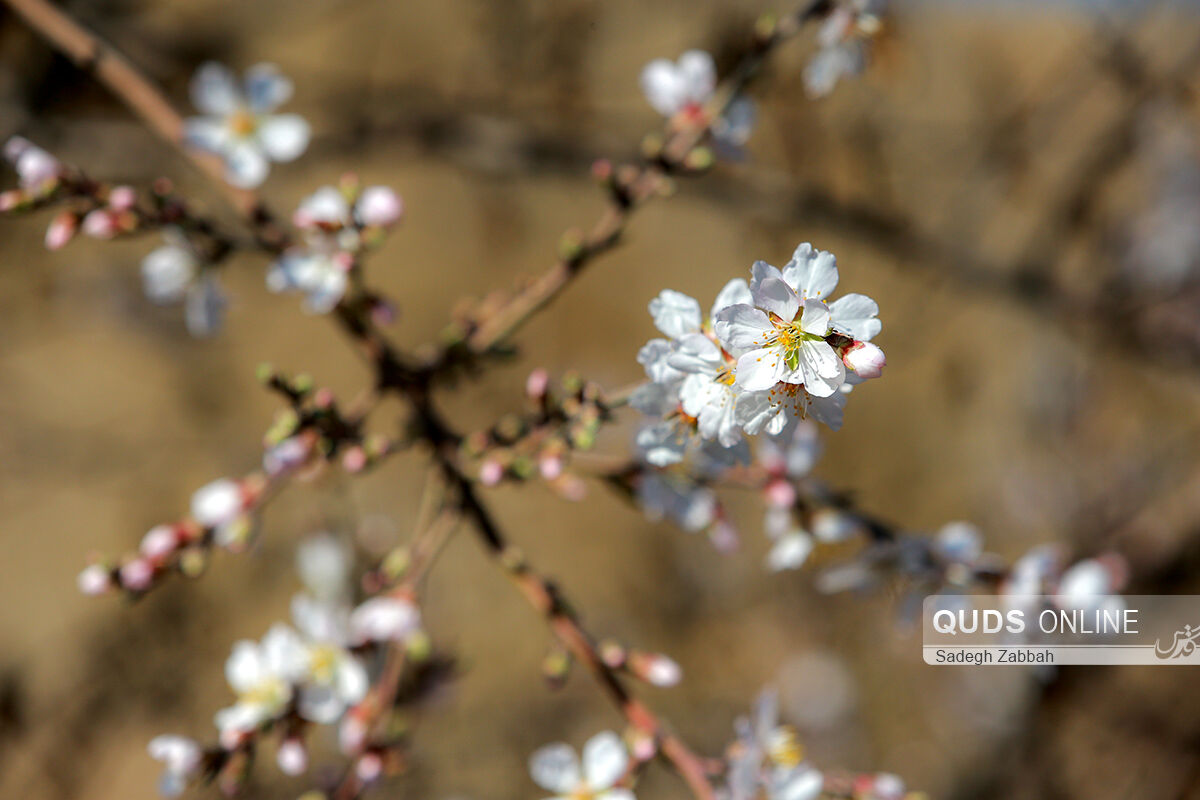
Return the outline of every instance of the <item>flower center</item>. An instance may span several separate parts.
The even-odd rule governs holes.
[[[570,800],[593,800],[595,794],[591,787],[586,783],[582,783],[569,794]]]
[[[336,648],[330,645],[316,645],[310,650],[310,670],[313,677],[318,683],[327,684],[333,682],[338,660],[338,653]]]
[[[773,321],[775,325],[775,330],[768,338],[768,345],[780,348],[784,354],[784,361],[791,370],[798,370],[800,349],[805,342],[816,341],[822,341],[825,337],[804,331],[798,321],[785,322],[775,317]]]
[[[790,726],[782,726],[775,728],[771,733],[767,745],[768,758],[775,765],[790,768],[798,766],[803,761],[803,748],[799,741],[797,731]]]
[[[732,366],[728,365],[724,365],[718,369],[713,381],[719,383],[729,386],[735,385],[735,374]]]
[[[271,678],[263,681],[239,696],[239,702],[243,704],[261,706],[268,708],[278,708],[287,702],[289,696],[287,683],[278,678]]]
[[[258,122],[255,116],[246,110],[242,109],[235,112],[228,118],[228,126],[234,135],[240,137],[247,137],[253,134],[257,130]]]

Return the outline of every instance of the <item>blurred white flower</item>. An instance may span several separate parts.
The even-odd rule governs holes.
[[[35,190],[58,177],[62,168],[60,163],[47,152],[21,136],[12,136],[6,142],[4,148],[4,156],[17,173],[20,186],[25,189]]]
[[[162,305],[185,303],[185,321],[189,332],[200,339],[218,332],[223,321],[227,300],[213,272],[205,270],[184,237],[176,231],[169,229],[163,234],[168,243],[149,253],[140,264],[144,293],[151,302]]]
[[[555,793],[555,800],[634,800],[634,794],[627,789],[615,786],[625,774],[629,761],[627,749],[618,735],[610,731],[604,731],[591,738],[584,746],[582,765],[573,748],[564,743],[555,743],[541,748],[532,755],[529,766],[532,779],[542,788]]]
[[[289,627],[280,623],[272,627],[259,643],[244,639],[236,643],[225,667],[226,680],[237,695],[236,704],[216,712],[215,723],[221,733],[223,742],[255,730],[264,723],[277,717],[286,710],[293,697],[293,685],[304,679],[308,670],[309,660],[308,653],[299,635]]]
[[[273,114],[275,110],[292,96],[293,84],[271,64],[259,64],[248,69],[240,85],[231,71],[223,65],[209,62],[202,65],[193,76],[190,89],[193,105],[206,116],[185,119],[185,136],[192,145],[219,155],[225,160],[227,181],[238,187],[253,188],[261,184],[268,174],[270,162],[286,162],[294,160],[304,152],[310,139],[310,127],[303,118],[295,114]]]
[[[353,265],[353,257],[346,253],[333,249],[324,243],[314,243],[311,247],[295,248],[285,253],[273,263],[266,277],[267,288],[273,292],[298,291],[306,294],[305,309],[312,313],[327,313],[333,310],[341,300],[349,284],[349,272]]]
[[[174,735],[159,735],[148,743],[148,752],[152,758],[164,764],[164,770],[159,781],[159,792],[166,797],[174,797],[180,795],[186,788],[189,781],[198,774],[203,758],[203,752],[199,744],[190,738]]]
[[[308,592],[319,601],[326,603],[344,602],[348,597],[350,590],[350,577],[353,564],[353,555],[343,539],[331,533],[323,532],[307,537],[296,550],[296,569]]]
[[[773,690],[767,690],[761,694],[753,710],[753,719],[740,718],[734,723],[737,736],[728,756],[727,784],[723,793],[730,800],[752,800],[764,792],[769,800],[814,800],[822,793],[824,782],[822,773],[804,762],[802,749],[795,729],[778,724],[778,696]]]
[[[350,612],[347,607],[333,603],[323,603],[306,594],[297,594],[292,601],[292,619],[302,636],[307,658],[299,684],[298,711],[305,718],[321,724],[330,724],[337,721],[348,708],[362,701],[370,687],[366,669],[360,660],[347,649],[351,642]]]
[[[645,66],[640,76],[640,85],[648,101],[662,116],[671,117],[681,112],[699,113],[712,96],[716,85],[716,69],[711,55],[701,50],[689,50],[680,56],[676,63],[666,59],[656,59]]]
[[[214,529],[216,541],[224,546],[235,543],[237,530],[245,512],[245,497],[241,485],[236,481],[229,479],[219,479],[202,487],[193,494],[191,504],[191,514],[197,523],[204,527]]]

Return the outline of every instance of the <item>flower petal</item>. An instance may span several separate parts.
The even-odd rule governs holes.
[[[710,319],[715,319],[720,311],[732,305],[741,304],[751,305],[753,303],[752,296],[747,282],[740,277],[729,281],[722,289],[716,298],[710,310]]]
[[[707,336],[698,333],[686,335],[679,339],[668,358],[668,364],[674,369],[689,373],[702,373],[710,377],[720,368],[722,361],[721,351]]]
[[[582,756],[584,773],[587,783],[593,791],[601,791],[612,787],[624,774],[629,760],[627,751],[624,744],[618,735],[610,731],[604,731],[591,738],[584,747]]]
[[[300,156],[306,149],[310,140],[311,130],[307,121],[297,114],[280,114],[261,118],[257,133],[257,137],[265,154],[274,162],[289,162]]]
[[[782,354],[773,349],[761,349],[748,351],[738,359],[736,370],[736,385],[748,392],[766,391],[779,382],[787,371]]]
[[[676,65],[667,59],[657,59],[652,61],[642,70],[639,80],[642,91],[653,108],[661,114],[668,117],[673,116],[686,103],[686,84]]]
[[[196,268],[196,259],[188,250],[170,245],[165,245],[152,251],[141,261],[141,272],[144,294],[153,302],[159,304],[174,303],[182,300],[187,289],[195,274]]]
[[[802,381],[809,394],[815,397],[827,397],[836,392],[843,382],[845,377],[844,366],[830,345],[823,341],[806,341],[799,346],[799,362]]]
[[[242,640],[235,643],[232,651],[225,664],[225,675],[228,683],[235,692],[242,693],[248,691],[262,681],[266,674],[266,669],[260,657],[259,648],[255,642],[248,640]]]
[[[871,298],[863,294],[853,293],[844,296],[829,304],[835,329],[861,341],[868,341],[881,331],[881,321],[876,318],[879,312],[878,304]]]
[[[764,261],[759,260],[753,263],[751,269],[752,276],[749,286],[751,293],[755,293],[762,282],[767,279],[772,278],[784,280],[784,276],[780,270]],[[794,290],[795,285],[790,284]]]
[[[804,301],[804,310],[801,319],[801,328],[807,333],[824,337],[829,331],[831,315],[829,309],[823,302],[811,298]]]
[[[226,164],[226,181],[240,188],[255,188],[264,181],[269,171],[269,163],[264,153],[255,141],[243,140],[230,145],[223,152]]]
[[[713,59],[709,53],[699,49],[687,51],[680,56],[677,67],[687,100],[693,103],[702,104],[708,101],[712,96],[716,82],[716,71]]]
[[[772,571],[780,571],[786,569],[796,569],[803,565],[813,548],[813,539],[805,532],[797,530],[780,538],[768,554],[766,561],[767,568]]]
[[[656,326],[661,332],[670,338],[675,339],[689,333],[696,333],[700,331],[702,322],[699,303],[692,297],[673,290],[663,290],[649,305],[649,310]]]
[[[249,68],[246,72],[244,78],[246,101],[249,108],[253,111],[260,114],[271,112],[291,98],[293,91],[293,83],[281,73],[276,65],[267,63],[260,63]]]
[[[578,787],[581,777],[579,762],[573,749],[565,743],[556,743],[545,746],[534,752],[530,759],[529,766],[532,779],[542,788],[562,794],[568,794]]]
[[[834,291],[838,282],[838,272],[834,255],[826,251],[816,250],[809,242],[799,245],[783,271],[784,280],[796,290],[800,297],[826,299]]]
[[[772,278],[768,278],[762,281],[753,295],[755,305],[774,314],[786,322],[791,322],[795,317],[801,306],[800,298],[796,294],[784,281]]]
[[[188,332],[195,338],[206,338],[217,333],[221,328],[228,301],[214,275],[202,273],[199,279],[187,288],[185,300],[185,322]]]
[[[739,352],[761,348],[768,344],[768,334],[773,333],[774,327],[767,315],[761,310],[750,305],[736,304],[722,310],[714,323],[714,332],[718,339],[726,350]]]
[[[234,113],[240,106],[243,99],[234,74],[224,65],[214,62],[206,62],[199,67],[192,77],[189,88],[193,105],[203,113],[222,116]]]
[[[186,142],[191,146],[214,153],[223,153],[232,143],[232,134],[224,119],[216,117],[191,117],[184,120],[184,134]]]

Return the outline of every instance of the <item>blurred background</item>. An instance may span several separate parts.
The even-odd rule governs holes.
[[[818,102],[806,99],[800,74],[814,48],[811,32],[783,48],[755,88],[761,117],[744,162],[723,165],[637,216],[626,242],[518,336],[524,356],[438,398],[469,429],[520,407],[524,377],[535,365],[620,387],[641,377],[634,353],[654,333],[645,304],[664,287],[709,300],[757,258],[781,265],[802,240],[837,253],[844,289],[873,295],[882,307],[886,378],[856,391],[842,432],[828,434],[818,474],[851,491],[869,511],[916,531],[964,518],[982,526],[988,549],[1014,559],[1036,543],[1059,541],[1081,556],[1114,547],[1131,561],[1135,593],[1200,593],[1200,149],[1200,17],[1192,4],[898,3],[867,72]],[[73,580],[90,552],[123,553],[153,524],[179,517],[196,486],[255,466],[275,404],[253,377],[258,362],[305,372],[349,398],[368,374],[324,320],[299,313],[297,298],[266,293],[261,259],[235,258],[223,278],[234,299],[224,334],[209,342],[189,339],[177,309],[153,307],[142,297],[137,265],[157,238],[102,244],[84,240],[47,255],[42,219],[0,220],[0,553],[0,796],[47,799],[152,797],[157,769],[144,744],[160,731],[212,738],[211,712],[230,701],[221,666],[235,639],[261,636],[300,586],[292,568],[294,545],[315,530],[396,539],[410,534],[423,469],[411,454],[360,480],[337,477],[290,489],[268,509],[255,553],[220,557],[199,581],[178,581],[134,605],[80,597]],[[702,46],[725,67],[769,2],[451,0],[438,2],[69,2],[64,5],[162,84],[179,109],[187,109],[187,79],[201,61],[276,62],[298,87],[289,108],[312,121],[315,141],[300,162],[274,167],[263,194],[282,211],[349,169],[404,194],[407,220],[370,265],[371,280],[401,304],[394,337],[411,345],[431,340],[460,296],[481,296],[549,266],[562,230],[591,222],[603,204],[587,173],[595,157],[630,158],[659,119],[639,93],[637,75],[647,61]],[[536,486],[488,493],[502,523],[539,568],[561,579],[593,631],[674,656],[685,668],[681,687],[643,692],[701,751],[718,752],[762,686],[773,683],[819,766],[895,771],[936,798],[1200,798],[1200,691],[1188,668],[968,669],[925,666],[916,633],[898,624],[892,592],[826,597],[813,589],[813,569],[766,576],[759,505],[730,497],[744,537],[741,553],[721,557],[703,537],[651,522],[598,485],[577,505]],[[525,798],[539,796],[525,769],[529,753],[549,740],[574,743],[622,722],[582,673],[552,692],[539,676],[549,634],[467,534],[453,541],[430,581],[427,624],[436,644],[458,658],[459,678],[416,714],[410,772],[377,792],[389,797]],[[0,11],[0,135],[20,133],[99,178],[142,183],[168,174],[208,212],[225,214],[219,198],[98,86]],[[310,782],[280,777],[266,752],[251,796],[294,797]],[[641,798],[684,797],[683,784],[657,769],[638,787]],[[627,452],[631,428],[608,431],[601,452]],[[401,409],[384,407],[376,424],[393,424]]]

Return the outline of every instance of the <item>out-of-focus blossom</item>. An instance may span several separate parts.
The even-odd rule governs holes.
[[[584,746],[581,763],[573,748],[564,743],[555,743],[541,748],[532,755],[529,765],[531,776],[537,785],[555,794],[555,800],[577,800],[584,797],[593,800],[634,800],[633,792],[615,785],[623,778],[629,763],[628,751],[618,735],[610,731],[604,731],[591,738]]]
[[[773,690],[767,690],[760,696],[753,711],[753,718],[739,718],[735,723],[737,738],[729,749],[726,784],[721,793],[726,800],[753,800],[763,794],[770,800],[815,800],[822,792],[824,781],[822,774],[804,761],[803,751],[794,728],[778,724],[778,696]]]
[[[236,643],[225,667],[226,679],[238,696],[235,704],[217,712],[215,722],[225,744],[251,732],[264,723],[275,718],[286,710],[293,697],[295,684],[304,679],[309,665],[308,653],[299,635],[287,625],[277,624],[258,642],[243,640]]]
[[[840,80],[860,74],[866,68],[869,52],[869,42],[882,28],[882,17],[887,5],[886,0],[839,0],[823,21],[817,37],[819,49],[804,71],[804,83],[811,97],[820,97],[829,94]]]
[[[13,136],[4,144],[4,157],[12,165],[18,176],[19,184],[23,189],[36,191],[53,181],[61,174],[62,166],[52,155],[23,137]]]
[[[398,641],[404,641],[420,630],[420,613],[414,604],[402,598],[389,596],[368,599],[354,610],[350,620],[351,639],[356,643]]]
[[[175,797],[182,794],[190,780],[197,776],[203,760],[203,752],[199,744],[192,739],[176,735],[161,735],[152,739],[148,745],[148,751],[151,757],[163,763],[164,769],[159,781],[159,792],[166,797]]]
[[[169,228],[164,235],[167,243],[148,254],[142,261],[141,272],[144,293],[152,302],[162,305],[176,304],[181,302],[185,303],[185,322],[190,333],[197,337],[211,336],[219,330],[223,321],[227,300],[213,272],[204,268],[184,236]]]
[[[716,87],[716,69],[711,54],[701,50],[688,50],[675,62],[662,58],[653,60],[642,69],[639,81],[643,92],[651,106],[663,116],[690,122],[698,122],[704,119],[705,107],[713,98]],[[754,103],[748,97],[738,96],[732,100],[718,119],[711,121],[710,130],[714,139],[724,154],[737,157],[752,133],[757,115]]]
[[[232,72],[222,65],[208,61],[198,69],[191,81],[191,101],[204,116],[188,118],[185,122],[185,135],[193,146],[215,153],[223,158],[226,166],[226,178],[232,185],[250,189],[261,184],[268,174],[270,162],[289,162],[300,156],[309,144],[310,127],[300,115],[272,113],[292,96],[293,84],[272,64],[258,64],[248,69],[240,85]]]

